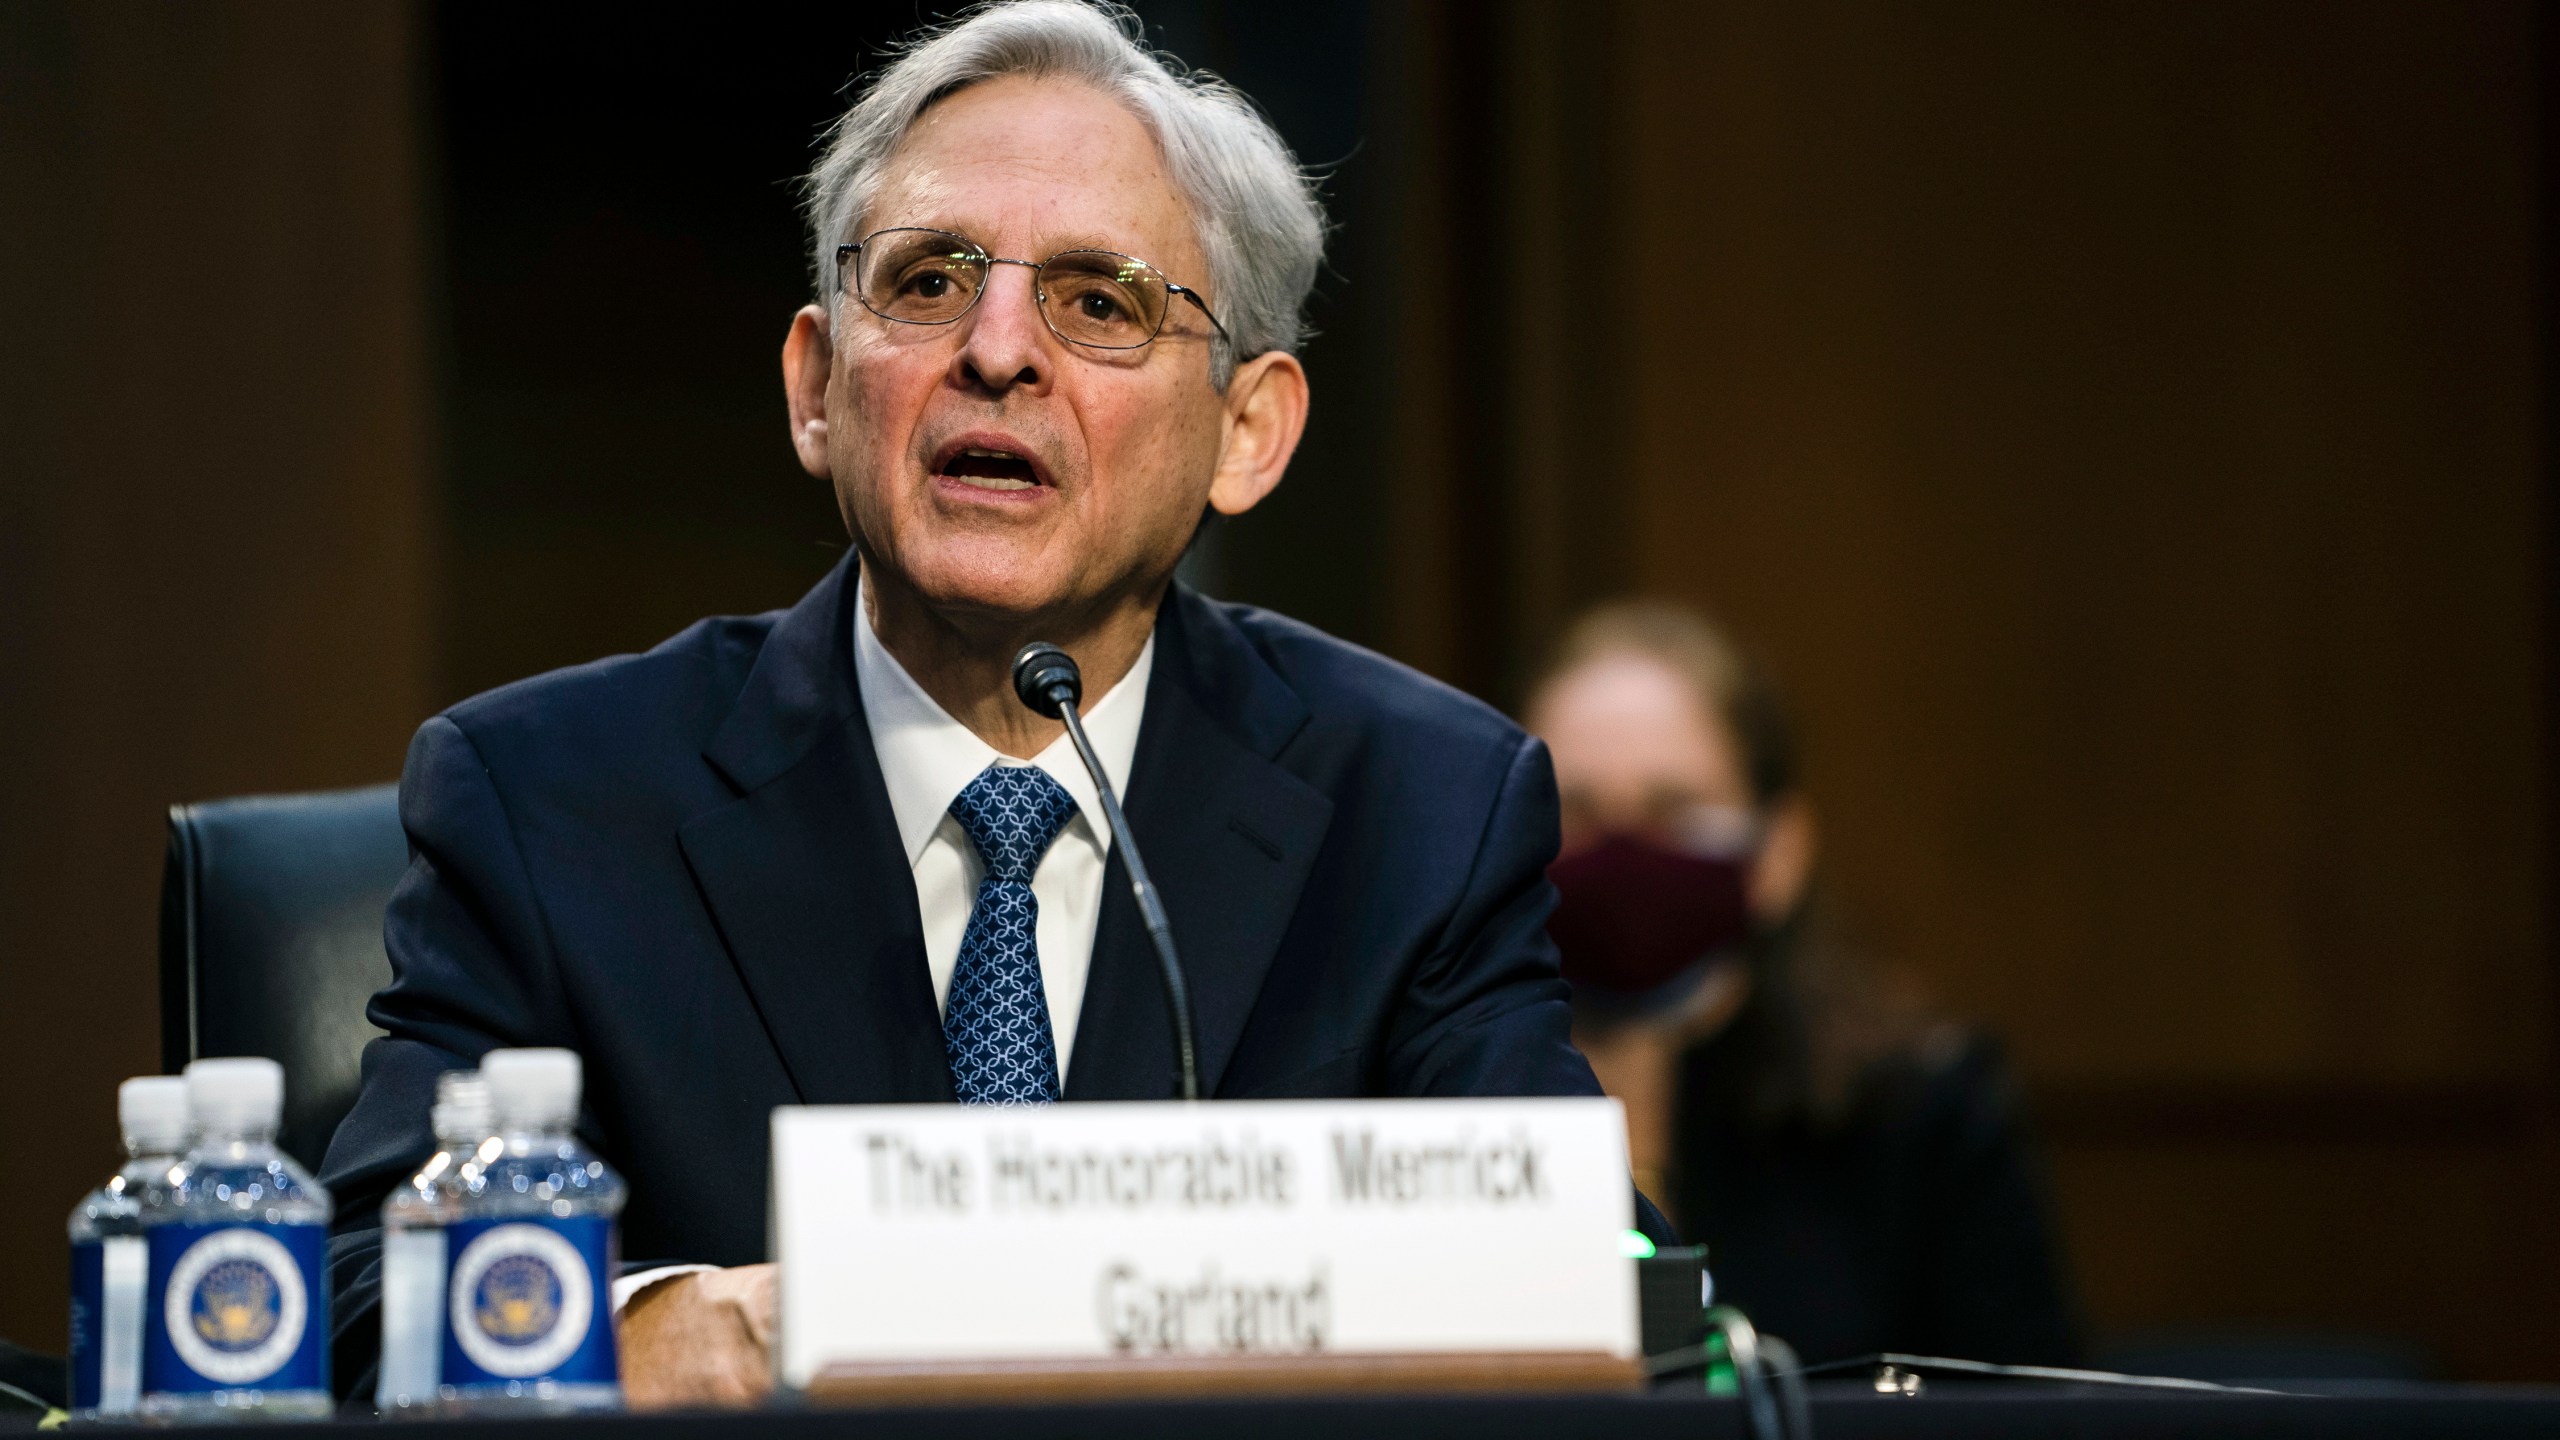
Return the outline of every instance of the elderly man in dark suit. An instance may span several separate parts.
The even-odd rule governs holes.
[[[793,447],[837,493],[854,554],[787,612],[701,622],[651,651],[535,678],[459,705],[420,730],[402,786],[414,862],[387,919],[395,982],[375,999],[363,1097],[331,1146],[326,1179],[338,1196],[339,1376],[357,1384],[371,1365],[379,1198],[433,1148],[426,1120],[435,1077],[497,1046],[570,1045],[587,1059],[587,1136],[629,1176],[628,1275],[617,1290],[626,1380],[635,1403],[750,1397],[767,1384],[772,1282],[764,1241],[769,1110],[790,1103],[1166,1099],[1176,1087],[1167,1000],[1094,791],[1059,728],[1016,699],[1008,663],[1026,640],[1053,640],[1081,663],[1091,734],[1159,886],[1193,984],[1202,1093],[1217,1098],[1595,1094],[1545,932],[1557,799],[1545,751],[1495,712],[1398,666],[1271,614],[1203,599],[1171,578],[1204,511],[1241,515],[1279,483],[1308,413],[1298,314],[1320,256],[1322,221],[1308,183],[1268,124],[1221,84],[1168,71],[1112,15],[1066,0],[996,5],[905,50],[840,122],[809,186],[819,300],[795,316],[783,354]]]

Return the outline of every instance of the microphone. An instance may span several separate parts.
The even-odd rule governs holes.
[[[1199,1100],[1193,1028],[1186,976],[1173,943],[1168,920],[1132,836],[1110,780],[1084,731],[1078,708],[1081,696],[1081,671],[1072,657],[1052,643],[1034,641],[1021,648],[1012,664],[1012,678],[1018,699],[1037,714],[1063,721],[1073,745],[1099,794],[1108,830],[1124,858],[1133,894],[1158,958],[1163,985],[1172,1016],[1179,1067],[1181,1099]]]

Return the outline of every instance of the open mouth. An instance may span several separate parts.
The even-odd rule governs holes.
[[[937,473],[961,484],[991,491],[1018,491],[1036,488],[1042,483],[1036,468],[1029,459],[1009,451],[971,446],[958,450],[941,464]]]

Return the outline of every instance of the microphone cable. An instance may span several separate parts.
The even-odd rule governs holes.
[[[1710,1393],[1715,1393],[1720,1372],[1728,1372],[1732,1393],[1742,1404],[1745,1431],[1750,1440],[1813,1440],[1807,1379],[1874,1371],[1879,1392],[1899,1380],[1898,1393],[1917,1396],[1920,1376],[1929,1373],[2196,1394],[2296,1398],[2296,1392],[2175,1377],[2137,1375],[2080,1368],[2005,1364],[1889,1351],[1805,1367],[1782,1338],[1759,1332],[1742,1312],[1726,1304],[1707,1309],[1708,1341],[1646,1358],[1645,1372],[1653,1380],[1703,1368]]]
[[[2167,1376],[2150,1376],[2066,1367],[1997,1364],[1989,1362],[1891,1352],[1880,1353],[1806,1367],[1800,1372],[1809,1377],[1871,1369],[1894,1369],[1917,1375],[1932,1372],[1986,1378],[2033,1380],[2124,1388],[2220,1394],[2298,1398],[2296,1392]]]
[[[1168,919],[1127,824],[1110,779],[1086,735],[1078,710],[1081,691],[1080,669],[1072,657],[1052,643],[1034,641],[1019,650],[1010,671],[1018,698],[1035,713],[1062,720],[1076,752],[1096,786],[1108,829],[1125,862],[1136,903],[1158,959],[1164,989],[1171,1012],[1179,1075],[1180,1099],[1199,1100],[1193,1021],[1186,976],[1175,948]]]
[[[1729,1370],[1734,1395],[1741,1401],[1748,1440],[1812,1440],[1813,1430],[1804,1369],[1791,1347],[1778,1336],[1761,1333],[1741,1310],[1731,1305],[1713,1305],[1703,1312],[1709,1335],[1705,1343],[1646,1357],[1645,1370],[1648,1379],[1659,1379],[1694,1368],[1702,1369],[1709,1393],[1715,1393],[1720,1372]]]

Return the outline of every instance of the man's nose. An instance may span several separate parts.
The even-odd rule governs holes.
[[[1050,368],[1049,344],[1053,340],[1039,309],[1036,269],[1025,265],[999,261],[990,264],[983,294],[964,322],[963,344],[955,361],[964,384],[999,394],[1018,386],[1037,388],[1045,385]]]

